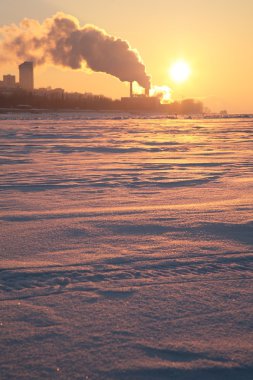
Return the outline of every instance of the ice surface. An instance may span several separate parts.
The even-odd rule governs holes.
[[[252,173],[253,119],[191,120],[170,120],[158,117],[86,113],[28,114],[1,115],[0,126],[0,206],[1,249],[0,282],[1,379],[112,379],[246,380],[253,378],[252,290],[253,224],[253,182]]]

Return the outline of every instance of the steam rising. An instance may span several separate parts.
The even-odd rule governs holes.
[[[150,94],[152,96],[157,97],[160,99],[161,103],[170,103],[172,100],[172,91],[167,85],[159,86],[156,85],[151,87]]]
[[[118,78],[122,81],[136,81],[141,86],[147,88],[150,84],[150,77],[146,74],[145,67],[137,51],[131,48],[128,42],[110,35],[93,25],[87,25],[80,27],[78,20],[72,16],[62,13],[58,13],[51,18],[46,19],[41,25],[37,20],[25,19],[18,25],[13,24],[6,26],[0,28],[0,61],[18,62],[24,60],[29,60],[34,61],[37,65],[42,65],[47,63],[75,69],[79,69],[87,67],[96,72],[103,72],[114,76]]]

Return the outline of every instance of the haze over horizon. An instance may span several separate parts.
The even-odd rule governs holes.
[[[40,22],[60,11],[77,17],[80,22],[81,27],[86,24],[92,24],[117,38],[128,41],[130,47],[138,51],[145,65],[147,74],[151,76],[153,85],[165,85],[171,88],[173,99],[192,98],[200,100],[214,111],[225,109],[232,113],[252,113],[251,94],[253,79],[251,65],[253,57],[251,46],[253,31],[251,19],[253,4],[250,0],[239,1],[235,0],[228,3],[224,0],[211,2],[196,0],[172,2],[163,0],[151,1],[139,0],[137,3],[131,0],[126,3],[122,1],[112,1],[96,0],[92,2],[66,1],[58,1],[38,0],[35,5],[31,0],[25,0],[21,2],[11,0],[1,6],[0,26],[19,23],[23,18],[32,18]],[[64,69],[48,65],[36,68],[36,87],[62,87],[68,91],[91,92],[105,95],[114,98],[128,95],[128,84],[123,83],[113,76],[102,73],[89,73],[79,70]],[[191,69],[191,76],[183,83],[174,83],[168,73],[171,65],[179,59],[183,59],[188,63]],[[17,61],[7,65],[0,61],[0,75],[14,73],[17,77]]]

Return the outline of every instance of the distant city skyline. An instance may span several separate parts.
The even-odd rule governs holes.
[[[35,110],[64,109],[89,110],[93,109],[100,110],[110,110],[159,112],[167,114],[167,117],[177,118],[177,114],[182,115],[203,115],[206,111],[203,103],[192,99],[184,99],[181,101],[171,101],[164,102],[164,94],[150,90],[149,81],[145,82],[142,93],[135,93],[133,87],[133,80],[128,81],[129,85],[129,92],[128,96],[115,100],[111,98],[86,92],[82,93],[76,92],[67,92],[62,88],[35,88],[34,83],[34,61],[25,61],[18,66],[19,70],[19,79],[17,82],[15,75],[9,74],[3,75],[3,81],[0,80],[0,110],[12,109],[13,110]]]
[[[12,89],[19,88],[20,88],[27,91],[33,91],[34,89],[34,65],[33,61],[24,61],[18,65],[19,74],[18,77],[18,81],[15,75],[9,72],[8,74],[3,74],[3,80],[0,79],[0,88]]]
[[[251,19],[253,12],[253,4],[251,0],[233,1],[220,0],[220,1],[195,0],[172,2],[166,0],[148,1],[113,1],[96,0],[92,2],[45,0],[32,1],[28,0],[19,1],[11,0],[1,6],[0,25],[6,25],[19,22],[25,17],[32,18],[41,22],[47,17],[51,17],[56,11],[62,11],[78,17],[81,25],[90,23],[104,29],[111,34],[128,41],[132,47],[138,50],[145,64],[154,85],[166,85],[171,87],[173,99],[192,98],[199,99],[216,111],[227,109],[231,112],[252,112],[251,96],[253,84],[252,64],[253,58],[252,46],[253,27]],[[120,82],[117,78],[101,73],[90,73],[47,65],[36,68],[36,87],[62,87],[67,91],[91,92],[117,98],[128,95],[129,88],[127,83]],[[168,73],[171,64],[181,58],[189,63],[192,73],[189,79],[183,83],[173,83]],[[17,62],[12,63],[10,69],[6,70],[8,66],[2,62],[0,66],[0,75],[10,72],[18,76]],[[98,13],[97,9],[104,9]]]

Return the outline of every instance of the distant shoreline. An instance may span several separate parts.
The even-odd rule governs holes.
[[[10,112],[17,113],[49,113],[53,112],[62,113],[74,112],[79,113],[95,113],[93,112],[100,113],[106,113],[104,112],[113,113],[121,113],[125,111],[118,110],[114,110],[104,109],[105,110],[99,109],[100,110],[94,109],[78,109],[72,108],[74,109],[50,108],[0,108],[0,113],[12,113]]]
[[[216,119],[239,118],[253,118],[253,114],[249,113],[237,114],[232,114],[222,115],[218,113],[203,114],[195,115],[187,115],[189,114],[181,115],[177,115],[169,114],[165,112],[154,111],[132,110],[121,110],[117,109],[113,110],[107,109],[74,109],[76,108],[70,109],[44,108],[0,108],[0,114],[8,114],[12,113],[16,114],[23,113],[30,114],[55,113],[64,114],[71,113],[86,114],[93,113],[104,114],[102,113],[111,114],[139,115],[160,115],[166,118],[171,119],[202,119],[200,118],[209,119]]]

